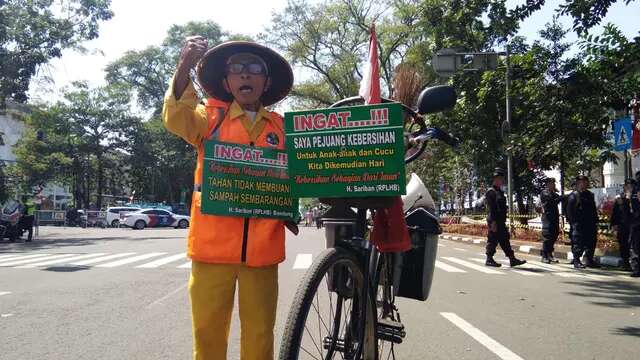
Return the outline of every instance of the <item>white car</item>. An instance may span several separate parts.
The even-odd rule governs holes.
[[[114,227],[119,227],[121,220],[121,213],[132,212],[140,210],[140,207],[133,207],[121,206],[119,207],[108,207],[106,213],[106,222],[109,226]]]
[[[179,215],[162,209],[143,209],[137,211],[125,214],[123,216],[122,224],[133,229],[143,229],[146,227],[163,227],[186,228],[189,226],[190,216]]]

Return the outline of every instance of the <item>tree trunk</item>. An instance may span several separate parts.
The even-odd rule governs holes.
[[[97,180],[97,198],[96,205],[98,210],[102,208],[102,200],[104,180],[103,177],[104,173],[103,164],[103,160],[101,155],[98,155],[97,158],[98,167]]]

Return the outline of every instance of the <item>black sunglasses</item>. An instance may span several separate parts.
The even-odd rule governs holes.
[[[246,70],[250,74],[254,75],[258,75],[262,74],[266,75],[267,71],[263,65],[259,63],[250,63],[246,64],[242,63],[232,63],[227,65],[226,70],[228,74],[240,74]]]

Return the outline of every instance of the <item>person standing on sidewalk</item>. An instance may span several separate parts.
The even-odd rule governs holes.
[[[589,184],[589,178],[583,175],[576,176],[576,191],[569,196],[567,211],[569,220],[572,226],[572,242],[573,264],[575,269],[581,269],[586,267],[593,268],[600,267],[595,263],[594,256],[597,239],[598,216],[593,193],[588,190]],[[581,258],[584,253],[585,259],[585,263],[581,263]]]
[[[542,222],[542,232],[543,242],[542,257],[541,261],[548,264],[559,262],[553,257],[554,246],[559,234],[559,217],[558,204],[561,202],[562,198],[557,192],[554,178],[548,178],[546,181],[546,189],[540,194],[540,200],[542,207],[542,214],[541,218]]]
[[[512,267],[524,264],[527,261],[516,258],[510,244],[510,236],[509,231],[506,226],[507,208],[506,199],[501,188],[504,182],[504,170],[500,168],[496,168],[493,173],[492,186],[485,195],[485,199],[488,211],[488,215],[487,219],[488,225],[488,239],[486,247],[486,259],[485,266],[498,267],[502,266],[492,258],[495,254],[498,243],[505,254],[510,260],[510,266]]]
[[[631,270],[630,261],[630,236],[633,212],[631,201],[632,198],[636,196],[633,192],[636,186],[636,181],[633,179],[626,179],[624,185],[624,192],[615,200],[610,219],[610,225],[616,236],[619,246],[620,255],[622,259],[622,267],[626,272]]]

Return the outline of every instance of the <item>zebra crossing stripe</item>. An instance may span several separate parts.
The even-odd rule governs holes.
[[[486,268],[464,260],[453,257],[444,257],[442,258],[447,260],[472,269],[488,274],[496,274],[503,275],[506,273]]]
[[[526,267],[515,268],[511,268],[509,264],[504,261],[500,261],[505,267],[509,266],[509,270],[506,271],[512,271],[519,274],[526,276],[545,276],[542,274],[538,273],[530,271],[529,270],[528,272]],[[480,263],[484,263],[485,259],[474,258],[470,258],[470,260]],[[526,265],[529,263],[525,264]]]
[[[7,262],[0,265],[4,267],[20,265],[35,262],[37,262],[45,259],[50,260],[73,256],[78,254],[54,254],[56,255],[44,256],[36,258],[24,259],[16,261]]]
[[[186,258],[186,253],[181,253],[183,254],[179,254],[163,258],[144,264],[135,267],[138,268],[155,268],[181,259]]]
[[[66,264],[70,261],[84,259],[98,256],[105,255],[105,253],[96,253],[94,254],[89,254],[79,255],[67,258],[53,260],[49,260],[41,262],[34,263],[26,265],[18,266],[15,268],[32,268],[57,264]]]
[[[119,266],[139,261],[158,256],[166,254],[165,252],[154,252],[156,253],[152,253],[140,255],[129,258],[119,260],[103,264],[97,265],[97,267],[101,267],[110,268]]]
[[[4,262],[13,261],[30,258],[41,257],[48,256],[52,254],[31,254],[29,255],[25,255],[11,256],[0,260],[0,266],[2,266]]]
[[[86,260],[75,262],[75,261],[69,264],[73,265],[80,265],[78,266],[94,264],[105,261],[117,258],[134,255],[136,253],[132,252],[130,253],[124,253],[109,255],[97,258]]]
[[[190,269],[192,266],[192,262],[190,261],[188,262],[183,264],[177,267],[178,268],[186,268]]]
[[[436,260],[435,263],[435,267],[445,271],[447,272],[462,273],[466,273],[466,271],[455,267],[448,264],[442,262],[438,260]]]
[[[8,253],[10,254],[6,254],[0,255],[0,261],[3,261],[7,259],[8,258],[13,258],[17,257],[21,255],[25,255],[22,253]]]

